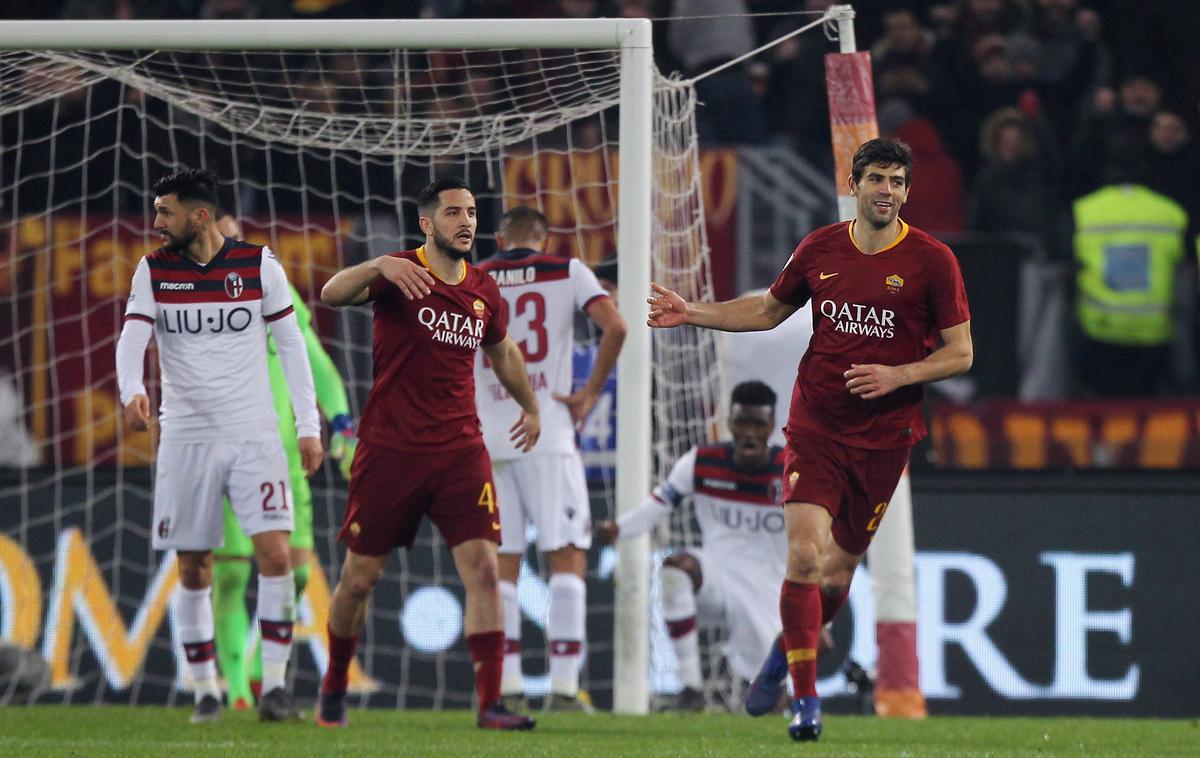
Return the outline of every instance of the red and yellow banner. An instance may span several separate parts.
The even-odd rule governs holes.
[[[0,317],[0,325],[15,343],[0,360],[12,362],[1,367],[21,380],[28,405],[26,422],[33,437],[42,444],[42,460],[63,465],[105,464],[145,465],[155,444],[151,434],[125,433],[115,379],[115,347],[123,322],[124,307],[134,269],[142,256],[159,245],[141,216],[85,216],[65,214],[24,218],[0,231],[0,295],[8,306]],[[310,300],[340,264],[348,221],[341,230],[333,218],[310,218],[306,224],[298,218],[281,220],[272,228],[245,223],[247,238],[268,240],[300,293]],[[151,355],[148,377],[154,379],[157,362]]]
[[[538,208],[545,214],[552,230],[545,251],[550,254],[579,258],[591,265],[617,253],[616,237],[618,158],[614,151],[595,149],[507,156],[504,163],[505,187],[504,206],[526,205]],[[735,297],[735,266],[737,183],[738,156],[735,150],[711,149],[700,153],[700,180],[706,231],[710,249],[710,262],[717,300]],[[693,196],[688,185],[677,192],[665,192],[655,210],[659,217],[653,221],[656,228],[679,229],[682,219],[695,218],[695,210],[685,206]],[[685,174],[668,168],[656,181],[686,180]],[[672,205],[670,199],[675,198],[682,206]]]
[[[1023,403],[1012,401],[987,401],[967,405],[939,404],[933,408],[931,438],[939,467],[950,469],[1000,469],[1107,468],[1179,469],[1200,466],[1200,397],[1165,400],[1090,401]]]
[[[839,197],[848,196],[847,178],[851,172],[853,154],[862,143],[879,136],[873,87],[873,76],[869,52],[827,54],[825,58],[827,87],[835,169],[835,187]]]

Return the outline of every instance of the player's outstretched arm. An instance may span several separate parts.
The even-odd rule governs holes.
[[[507,336],[498,342],[483,348],[499,381],[521,408],[522,412],[516,423],[510,429],[510,439],[516,448],[526,453],[533,448],[540,435],[540,419],[538,402],[530,384],[525,363],[518,346],[511,336]]]
[[[890,366],[874,364],[854,364],[844,373],[847,388],[852,394],[869,400],[884,396],[903,386],[941,380],[962,374],[969,370],[973,362],[973,345],[970,330],[970,321],[940,331],[944,345],[921,361],[897,366]]]
[[[340,307],[360,304],[368,300],[370,284],[380,275],[395,285],[408,300],[420,299],[429,294],[435,281],[431,273],[423,267],[409,259],[392,256],[383,256],[339,271],[322,287],[321,298],[326,305]]]
[[[576,428],[581,428],[598,399],[615,365],[627,332],[626,323],[610,298],[598,298],[586,308],[587,315],[602,331],[591,372],[585,385],[577,391],[568,395],[553,394],[554,399],[567,405]]]
[[[669,328],[687,324],[695,326],[733,332],[769,330],[781,323],[795,311],[796,307],[780,302],[769,292],[717,303],[689,303],[676,293],[656,283],[651,283],[653,294],[646,300],[650,307],[647,323],[651,328]]]

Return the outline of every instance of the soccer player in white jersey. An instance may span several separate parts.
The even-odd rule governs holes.
[[[746,381],[733,388],[728,423],[733,441],[693,448],[679,458],[665,481],[659,484],[645,502],[616,521],[600,521],[596,527],[597,543],[608,544],[620,538],[632,538],[647,532],[690,497],[702,535],[702,546],[666,556],[660,569],[661,609],[678,663],[677,675],[684,686],[675,703],[679,710],[700,710],[705,706],[698,638],[698,625],[727,624],[730,634],[723,651],[734,673],[749,682],[781,629],[777,587],[783,578],[787,550],[786,533],[781,504],[784,448],[767,443],[774,425],[776,394],[761,381]]]
[[[591,544],[590,505],[574,430],[585,421],[615,364],[626,330],[624,320],[589,268],[579,260],[542,254],[550,230],[545,216],[533,208],[517,206],[504,213],[497,231],[499,253],[478,266],[495,279],[509,310],[509,332],[520,346],[542,413],[542,435],[537,448],[526,454],[513,445],[509,431],[521,410],[505,391],[481,353],[476,362],[476,397],[486,445],[492,460],[501,522],[500,570],[506,644],[501,692],[509,709],[525,708],[521,667],[521,617],[516,582],[526,544],[526,522],[537,528],[537,549],[545,555],[550,575],[546,635],[550,656],[550,694],[546,702],[546,710],[590,710],[578,697],[579,663],[585,632],[586,604],[586,553]],[[585,386],[572,394],[573,319],[576,310],[581,310],[603,331],[594,365]]]
[[[268,247],[244,243],[223,236],[216,226],[217,178],[209,171],[180,169],[155,183],[154,228],[164,246],[141,259],[135,271],[117,351],[118,383],[126,421],[134,430],[145,431],[151,422],[150,403],[144,383],[144,353],[152,333],[157,342],[161,373],[160,435],[153,512],[153,548],[177,551],[180,582],[176,605],[180,633],[195,688],[193,723],[215,721],[221,712],[214,653],[214,624],[211,600],[212,550],[223,542],[222,495],[227,495],[243,531],[251,537],[260,574],[257,607],[262,642],[263,693],[258,712],[263,721],[293,720],[297,716],[285,684],[294,616],[294,583],[289,554],[289,535],[294,525],[288,469],[270,392],[267,362],[267,324],[271,329],[292,397],[302,464],[309,474],[319,466],[323,455],[311,372],[284,271]]]

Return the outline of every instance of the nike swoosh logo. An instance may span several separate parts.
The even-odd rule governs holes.
[[[822,272],[818,275],[820,280],[825,280],[832,277],[836,276],[841,272],[836,272],[828,274]]]

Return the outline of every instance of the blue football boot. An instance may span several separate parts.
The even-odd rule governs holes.
[[[823,728],[820,707],[820,699],[817,695],[793,699],[791,706],[793,717],[788,727],[788,733],[794,741],[815,741],[819,739]]]
[[[768,655],[762,666],[746,690],[744,701],[746,712],[753,717],[761,716],[774,710],[784,692],[788,668],[786,654],[782,649],[782,634],[780,634],[771,645]]]

